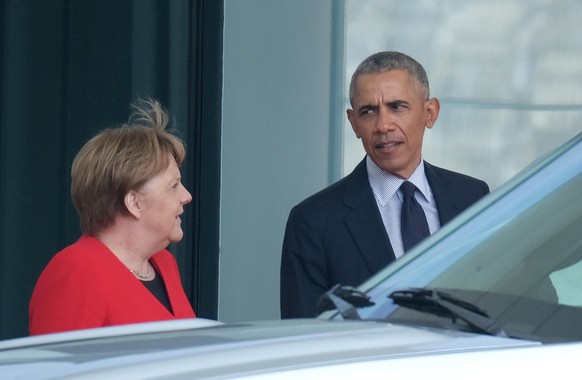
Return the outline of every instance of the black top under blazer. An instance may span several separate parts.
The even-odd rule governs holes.
[[[301,202],[291,210],[286,227],[282,250],[280,296],[282,318],[315,317],[317,301],[327,291],[337,284],[349,286],[357,286],[396,259],[368,179],[365,159],[356,166],[351,174]],[[435,200],[441,226],[448,222],[489,192],[489,187],[484,181],[434,166],[424,161],[426,176]]]

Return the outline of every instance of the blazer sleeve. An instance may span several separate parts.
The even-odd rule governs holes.
[[[283,242],[280,275],[280,309],[282,318],[299,318],[306,317],[310,318],[316,316],[316,307],[320,297],[328,290],[327,280],[328,276],[326,268],[324,247],[321,239],[322,235],[313,222],[313,218],[306,218],[301,209],[296,206],[291,210],[287,223]]]
[[[91,274],[91,267],[74,255],[60,254],[55,257],[44,270],[38,280],[29,304],[29,334],[33,335],[104,326],[105,321],[104,306],[105,301],[98,286]]]

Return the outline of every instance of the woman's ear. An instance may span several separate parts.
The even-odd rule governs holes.
[[[135,218],[139,219],[142,213],[142,209],[141,198],[139,193],[133,190],[131,190],[125,195],[124,200],[125,206],[130,214],[132,214]]]

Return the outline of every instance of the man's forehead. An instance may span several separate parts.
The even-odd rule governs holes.
[[[414,83],[414,79],[407,70],[391,70],[390,71],[386,71],[374,73],[368,73],[360,75],[356,80],[356,87],[361,87],[364,85],[371,85],[390,82],[399,83],[410,85]]]
[[[366,102],[378,103],[383,103],[401,101],[410,101],[415,97],[419,95],[420,90],[418,85],[406,71],[402,70],[392,70],[394,71],[371,74],[364,74],[357,79],[353,100],[358,103]]]

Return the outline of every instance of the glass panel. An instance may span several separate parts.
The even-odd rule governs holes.
[[[582,304],[579,290],[582,286],[582,236],[579,231],[582,224],[582,199],[579,194],[582,187],[582,169],[580,165],[582,142],[578,142],[544,168],[530,172],[522,181],[515,181],[516,187],[508,186],[506,194],[500,197],[490,197],[474,215],[468,213],[457,221],[457,227],[449,234],[436,235],[432,246],[419,256],[412,253],[400,260],[400,270],[388,268],[369,282],[386,277],[370,294],[376,305],[359,310],[364,318],[387,318],[393,321],[442,326],[442,320],[414,311],[397,309],[387,297],[392,291],[410,288],[439,289],[483,309],[500,324],[510,336],[543,341],[582,340],[582,331],[579,327],[582,316]]]
[[[478,1],[452,0],[433,1],[363,0],[346,0],[347,35],[346,40],[346,71],[345,106],[349,107],[347,89],[352,74],[359,62],[372,53],[383,50],[398,50],[410,55],[424,65],[431,83],[431,94],[441,100],[441,112],[435,127],[425,134],[424,158],[433,164],[481,178],[495,189],[535,159],[566,141],[582,129],[582,33],[577,33],[582,15],[582,2],[575,0],[484,0]],[[344,131],[344,151],[343,174],[349,173],[364,156],[364,151],[346,119]]]

